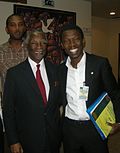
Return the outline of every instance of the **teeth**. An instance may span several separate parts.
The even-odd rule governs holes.
[[[38,51],[35,52],[36,54],[41,53],[39,54],[43,53],[40,51],[36,52]]]
[[[76,48],[71,50],[69,51],[71,52],[75,52],[79,49]]]

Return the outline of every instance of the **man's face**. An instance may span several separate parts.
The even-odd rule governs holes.
[[[11,39],[17,40],[21,40],[23,37],[26,31],[26,28],[25,23],[22,17],[18,16],[13,16],[9,19],[8,24],[6,27],[6,31],[10,36]]]
[[[29,42],[28,47],[29,55],[31,59],[37,63],[39,63],[45,55],[46,54],[47,42],[45,36],[45,34],[44,33],[40,33],[36,35],[32,35]]]
[[[84,41],[81,37],[78,31],[77,31],[73,29],[69,30],[65,30],[67,31],[63,32],[62,39],[62,45],[65,50],[66,54],[72,59],[80,59],[83,54],[84,42]]]

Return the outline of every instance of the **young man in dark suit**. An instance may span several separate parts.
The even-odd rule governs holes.
[[[3,115],[6,133],[9,145],[12,153],[57,153],[59,152],[60,138],[60,126],[61,128],[60,119],[60,112],[59,108],[60,106],[59,99],[60,101],[59,94],[59,84],[57,76],[57,66],[44,59],[46,52],[47,42],[45,34],[41,31],[31,31],[26,39],[27,41],[28,54],[29,54],[28,58],[20,64],[14,67],[9,69],[7,72],[4,89],[3,100]],[[39,70],[41,71],[42,80],[45,88],[44,97],[42,96],[42,92],[37,83],[36,72],[38,63],[40,66]]]
[[[88,54],[88,53],[84,51],[85,43],[84,35],[80,27],[73,24],[69,24],[64,26],[61,32],[61,38],[62,46],[68,56],[67,60],[60,66],[60,76],[62,73],[62,77],[60,82],[62,91],[64,111],[63,132],[63,144],[65,153],[108,153],[107,139],[103,141],[99,134],[90,120],[88,113],[86,111],[89,106],[102,94],[102,92],[106,91],[112,99],[116,115],[117,122],[120,122],[120,94],[117,83],[113,75],[112,70],[107,58],[100,57],[92,54]],[[116,132],[120,130],[120,124],[116,123],[117,124],[110,124],[112,128],[111,134]]]

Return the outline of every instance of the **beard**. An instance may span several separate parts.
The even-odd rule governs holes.
[[[10,35],[10,39],[17,40],[24,40],[26,37],[26,31],[23,33],[17,32],[12,35]]]

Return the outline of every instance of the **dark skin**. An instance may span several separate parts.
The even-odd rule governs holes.
[[[29,56],[31,59],[37,63],[39,63],[44,57],[46,53],[47,43],[46,38],[44,33],[38,33],[40,34],[32,35],[31,35],[28,46]]]
[[[69,56],[71,60],[71,64],[73,68],[77,68],[77,65],[80,61],[83,55],[83,50],[85,46],[85,41],[83,37],[83,40],[79,32],[74,29],[70,29],[65,31],[64,31],[62,35],[62,46],[65,50],[66,54]],[[118,123],[113,123],[115,124],[109,123],[107,124],[110,126],[112,126],[112,129],[110,133],[112,135],[120,131],[120,124]]]
[[[7,33],[7,35],[8,33],[10,37],[9,42],[12,48],[19,49],[21,46],[23,40],[22,39],[26,31],[26,27],[23,17],[16,15],[12,16],[9,20],[8,25],[7,24],[5,29]]]
[[[23,41],[23,39],[22,41],[25,31],[26,33],[26,27],[23,17],[22,17],[18,15],[13,15],[15,16],[12,16],[9,18],[8,25],[6,25],[5,29],[7,33],[7,35],[8,33],[10,37],[9,42],[11,47],[15,49],[14,51],[19,51],[19,47],[20,49]],[[23,153],[23,151],[22,147],[20,143],[17,143],[10,146],[10,148],[12,153]]]
[[[46,39],[45,34],[41,32],[42,33],[33,34],[31,35],[29,41],[28,46],[29,56],[34,62],[39,63],[44,57],[46,53],[47,42]],[[23,153],[23,151],[22,147],[20,143],[15,143],[17,144],[14,144],[10,146],[11,150],[12,153]]]
[[[83,39],[81,39],[81,37],[79,33],[75,30],[68,30],[64,32],[62,38],[62,45],[65,50],[66,54],[68,54],[71,60],[71,65],[75,68],[77,68],[77,65],[80,61],[83,55],[83,49],[85,45],[85,40]],[[71,51],[75,49],[76,49],[76,51]]]
[[[118,123],[113,123],[115,124],[109,123],[107,124],[110,126],[112,126],[112,131],[111,129],[110,135],[113,135],[119,132],[120,132],[120,124]]]

